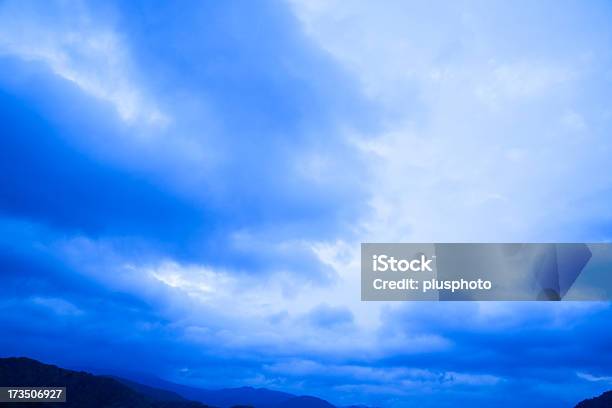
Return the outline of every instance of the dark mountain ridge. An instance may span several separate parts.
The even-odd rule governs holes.
[[[28,403],[28,407],[33,407],[96,408],[206,408],[209,406],[200,403],[184,400],[168,402],[155,400],[142,394],[122,383],[112,378],[92,375],[88,373],[63,369],[53,365],[49,365],[27,358],[0,358],[0,385],[9,387],[14,386],[33,386],[66,387],[67,402],[63,403]],[[2,407],[24,407],[23,403],[3,403]]]
[[[600,396],[585,400],[577,404],[575,408],[612,408],[612,391],[607,391],[600,395]]]
[[[44,364],[32,359],[23,357],[0,358],[0,386],[5,387],[33,386],[67,387],[67,401],[63,403],[27,403],[27,407],[98,408],[274,408],[336,408],[324,399],[308,396],[301,396],[260,388],[245,387],[209,390],[186,386],[157,379],[150,380],[156,384],[145,384],[115,376],[95,375],[82,371],[67,370],[53,365]],[[597,397],[587,399],[577,404],[574,408],[612,408],[612,391],[608,391]],[[24,408],[24,403],[1,403],[2,408]],[[369,408],[364,406],[352,406],[344,408]]]
[[[153,384],[145,384],[116,376],[102,375],[95,375],[82,371],[67,370],[53,365],[44,364],[35,360],[23,357],[0,358],[0,386],[49,386],[66,387],[67,403],[28,403],[28,407],[99,408],[208,408],[212,407],[227,408],[243,407],[258,408],[334,408],[334,406],[325,400],[310,396],[297,396],[292,394],[261,388],[244,387],[210,390],[186,386],[157,379]],[[5,403],[3,407],[23,407],[23,403]]]

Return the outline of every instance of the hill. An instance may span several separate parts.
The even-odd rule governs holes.
[[[292,394],[261,388],[243,387],[212,390],[186,386],[149,377],[147,384],[113,375],[94,375],[86,372],[69,370],[21,357],[23,358],[0,358],[0,386],[49,386],[66,387],[67,403],[28,403],[28,407],[99,408],[205,408],[209,407],[232,408],[335,408],[332,404],[322,399],[310,396],[297,396]],[[1,407],[23,408],[23,403],[7,404]]]
[[[583,401],[577,404],[575,408],[612,408],[612,391],[607,391],[599,396],[589,399]]]
[[[289,399],[277,406],[277,408],[336,408],[328,402],[324,400],[315,397],[305,396],[300,396]]]
[[[93,375],[88,373],[63,369],[53,365],[49,365],[27,358],[1,358],[0,363],[0,386],[49,386],[66,387],[67,402],[63,403],[28,403],[28,407],[49,407],[80,408],[85,407],[94,408],[208,408],[204,404],[183,399],[160,401],[152,397],[143,394],[113,378]],[[24,403],[2,403],[3,407],[23,408]]]

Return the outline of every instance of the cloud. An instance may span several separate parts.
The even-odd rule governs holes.
[[[310,311],[307,316],[308,320],[314,325],[323,328],[334,328],[341,326],[351,325],[353,322],[353,316],[350,310],[344,307],[331,307],[325,304],[321,304]]]
[[[563,68],[550,63],[546,64],[536,61],[518,61],[510,64],[501,64],[491,67],[490,75],[481,81],[475,90],[475,94],[491,109],[501,109],[501,104],[532,99],[546,94],[556,87],[561,87],[564,83],[572,81],[572,72]]]
[[[371,213],[361,218],[363,236],[373,241],[510,241],[575,239],[589,235],[586,225],[609,218],[597,204],[608,200],[609,178],[597,176],[595,168],[605,166],[606,159],[587,146],[599,145],[607,152],[610,148],[605,133],[594,130],[579,140],[575,135],[576,124],[602,120],[606,107],[598,92],[592,91],[610,68],[606,49],[609,31],[604,25],[589,23],[593,17],[587,9],[544,3],[518,10],[499,3],[485,10],[473,4],[443,5],[444,11],[396,1],[374,10],[364,3],[312,2],[292,1],[292,6],[310,37],[359,79],[364,92],[384,107],[385,130],[355,134],[353,140],[368,159]],[[549,9],[556,9],[558,18],[543,25],[539,16],[545,16]],[[511,24],[495,24],[513,15]],[[592,27],[587,31],[579,30],[582,25]],[[495,231],[488,227],[495,222]],[[542,202],[550,203],[544,210]]]
[[[586,373],[580,372],[576,372],[577,377],[590,382],[599,382],[612,383],[612,377],[610,376],[596,376]]]
[[[80,315],[84,312],[78,308],[73,304],[65,300],[60,298],[56,298],[40,297],[36,296],[31,299],[32,303],[42,306],[51,310],[55,313],[61,315],[71,315],[76,316]]]
[[[0,11],[1,28],[0,33],[0,54],[13,55],[27,61],[36,61],[44,64],[57,76],[74,84],[87,94],[112,104],[120,118],[129,123],[136,123],[145,125],[164,126],[171,120],[155,104],[138,85],[138,74],[135,70],[128,49],[112,26],[99,25],[99,19],[93,17],[97,14],[84,4],[79,2],[69,4],[57,2],[43,4],[34,2],[4,2]]]
[[[60,131],[50,126],[46,120],[37,115],[31,115],[29,110],[8,95],[2,93],[0,100],[3,109],[1,115],[4,129],[17,137],[3,138],[0,144],[7,157],[0,165],[1,170],[8,181],[3,188],[3,199],[0,204],[5,216],[28,219],[74,232],[79,231],[92,234],[103,233],[125,235],[133,234],[174,236],[187,235],[189,230],[202,225],[202,210],[193,204],[170,193],[157,183],[153,183],[125,170],[109,166],[90,160],[67,142],[59,137]]]
[[[338,379],[342,381],[357,382],[372,384],[386,385],[396,388],[398,393],[403,389],[414,389],[420,387],[427,387],[433,384],[440,385],[459,385],[480,386],[497,384],[502,379],[489,375],[476,375],[454,372],[435,372],[425,369],[412,369],[404,367],[383,367],[385,368],[354,365],[326,365],[313,361],[305,360],[280,363],[265,368],[269,371],[281,373],[298,377],[316,376],[320,378],[333,379]]]

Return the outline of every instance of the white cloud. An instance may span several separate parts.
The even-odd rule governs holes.
[[[381,108],[381,125],[377,131],[351,135],[352,144],[361,151],[367,176],[363,180],[370,192],[368,208],[354,224],[353,236],[315,245],[320,260],[333,268],[342,284],[334,287],[337,302],[348,306],[362,326],[374,331],[383,315],[406,304],[362,303],[353,298],[359,293],[359,242],[507,242],[597,240],[603,237],[589,235],[585,226],[609,217],[605,207],[610,198],[600,192],[610,190],[612,174],[597,169],[607,168],[612,145],[606,131],[586,133],[590,112],[603,112],[607,106],[590,100],[583,90],[598,85],[603,73],[611,72],[603,32],[596,41],[571,30],[566,24],[542,24],[547,7],[522,9],[520,15],[500,4],[482,9],[475,4],[458,3],[437,5],[397,1],[386,2],[384,7],[363,2],[289,0],[307,36],[357,80],[364,94]],[[478,307],[478,327],[494,326],[499,319],[509,324],[523,324],[524,310],[488,304]],[[559,314],[546,312],[546,324],[572,323]],[[587,312],[575,304],[563,309],[564,317]],[[386,339],[390,351],[395,340],[399,351],[406,338]],[[322,165],[315,160],[312,171],[315,175]],[[567,15],[575,15],[574,10],[566,10]]]
[[[612,384],[612,376],[595,376],[591,374],[582,372],[578,372],[576,373],[577,377],[590,382],[601,382],[608,383]]]
[[[372,6],[366,2],[315,2],[294,0],[289,2],[311,39],[358,79],[365,93],[383,109],[383,125],[379,131],[353,136],[354,143],[362,151],[370,176],[370,212],[360,220],[362,231],[358,241],[519,241],[576,239],[580,226],[608,216],[595,202],[608,202],[608,197],[598,194],[612,186],[612,177],[595,170],[607,166],[606,152],[612,147],[605,131],[599,131],[576,138],[567,131],[584,131],[589,111],[602,111],[604,105],[584,98],[583,90],[599,82],[601,74],[610,70],[608,59],[592,57],[595,49],[608,56],[602,31],[597,44],[561,24],[541,24],[545,8],[527,8],[514,21],[506,14],[514,12],[503,6],[484,8],[462,3],[436,7],[404,2],[387,2],[384,7]],[[544,31],[549,42],[534,41]],[[576,95],[583,95],[582,104],[576,105]],[[520,22],[532,17],[531,25]]]
[[[504,379],[497,376],[485,374],[474,374],[449,371],[437,371],[417,368],[397,367],[386,367],[378,368],[369,366],[325,364],[309,360],[292,360],[269,365],[264,367],[268,372],[305,378],[311,376],[329,378],[341,378],[345,383],[374,384],[387,385],[399,392],[404,392],[426,386],[441,386],[448,387],[464,385],[471,386],[489,386],[497,384]]]
[[[176,323],[172,326],[191,342],[221,350],[272,352],[289,355],[308,352],[335,358],[358,355],[377,359],[392,353],[412,354],[445,350],[453,346],[445,337],[427,333],[397,333],[381,336],[379,330],[379,313],[390,306],[384,302],[373,304],[359,301],[359,259],[354,256],[358,251],[340,241],[332,245],[309,243],[279,243],[287,250],[308,244],[321,261],[333,267],[338,274],[335,280],[324,285],[300,277],[295,271],[273,270],[257,273],[249,273],[236,269],[226,269],[203,264],[181,262],[172,258],[133,260],[124,259],[115,249],[112,242],[78,237],[53,244],[53,248],[81,273],[116,292],[128,293],[156,306],[162,316]],[[325,310],[349,310],[352,315],[342,326],[342,331],[327,325],[309,324],[313,319],[318,319],[322,304],[326,305]]]
[[[484,77],[479,79],[475,86],[475,95],[491,109],[502,109],[504,104],[513,103],[520,103],[526,100],[540,96],[544,96],[554,88],[572,80],[573,73],[568,69],[560,67],[553,63],[545,63],[535,60],[521,60],[510,63],[500,64],[491,64],[486,71]]]
[[[28,3],[26,7],[20,2],[4,2],[0,8],[0,54],[16,56],[24,60],[43,63],[57,76],[72,83],[84,92],[112,105],[121,119],[127,123],[160,126],[168,125],[170,118],[156,106],[139,83],[138,75],[133,66],[128,48],[113,27],[100,22],[81,4],[77,2],[70,5],[63,3]],[[49,24],[47,13],[58,18]]]

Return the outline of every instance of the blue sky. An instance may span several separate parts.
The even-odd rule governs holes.
[[[360,402],[390,407],[444,407],[463,402],[491,406],[568,406],[612,387],[612,310],[609,303],[526,304],[518,303],[363,303],[359,301],[359,242],[468,242],[609,241],[612,237],[611,105],[612,65],[612,10],[608,2],[425,2],[261,1],[155,3],[147,2],[0,1],[0,257],[2,288],[0,299],[0,355],[25,355],[72,367],[137,369],[176,381],[207,387],[249,385],[319,395],[339,404]]]

